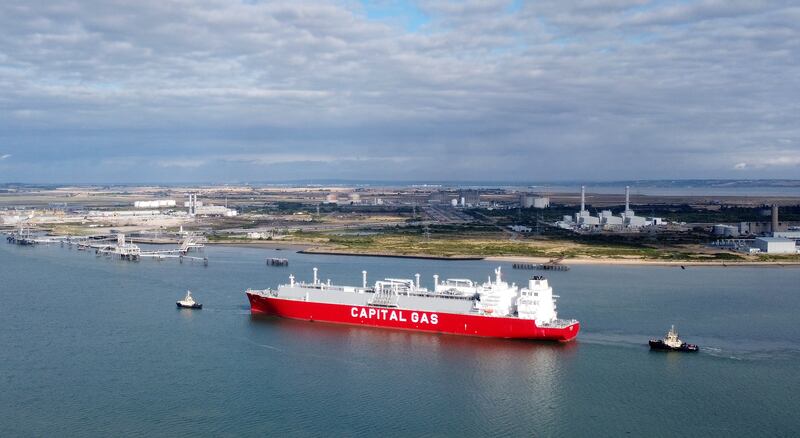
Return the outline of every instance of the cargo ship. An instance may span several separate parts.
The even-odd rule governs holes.
[[[362,271],[362,286],[342,286],[320,281],[315,267],[311,283],[296,281],[293,275],[289,275],[289,282],[272,289],[246,291],[252,314],[269,315],[300,320],[459,335],[498,338],[543,340],[565,342],[573,340],[580,330],[579,321],[572,319],[559,319],[556,310],[556,294],[543,276],[533,276],[523,288],[503,280],[501,268],[496,268],[494,280],[490,276],[486,282],[480,283],[467,279],[447,279],[441,282],[438,275],[433,275],[434,285],[432,289],[421,287],[419,273],[412,279],[389,278],[367,285],[367,271]]]

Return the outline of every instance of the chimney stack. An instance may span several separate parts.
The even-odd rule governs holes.
[[[626,186],[625,197],[625,210],[626,212],[630,211],[629,198],[629,191],[630,187],[628,186]]]
[[[779,223],[778,209],[778,205],[773,203],[772,207],[771,220],[771,231],[773,234],[778,231]]]
[[[581,212],[585,211],[585,186],[581,186],[581,206],[580,210]]]

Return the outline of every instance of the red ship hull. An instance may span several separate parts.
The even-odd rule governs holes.
[[[581,329],[578,322],[562,328],[544,327],[537,327],[534,321],[516,318],[498,317],[412,310],[314,302],[277,298],[248,293],[252,313],[276,316],[300,320],[429,332],[496,338],[543,340],[565,342],[573,340]]]

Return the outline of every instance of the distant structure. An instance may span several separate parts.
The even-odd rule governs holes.
[[[578,226],[582,227],[586,227],[600,224],[600,218],[591,216],[591,214],[586,210],[585,205],[585,186],[581,186],[581,201],[580,210],[575,215],[574,221]]]
[[[472,207],[477,206],[480,202],[480,192],[477,190],[461,190],[459,193],[460,207]]]
[[[522,193],[524,194],[520,194],[520,198],[519,203],[522,208],[529,208],[544,209],[550,207],[550,201],[548,197],[539,197],[526,193]]]
[[[528,233],[532,232],[532,228],[530,227],[525,226],[521,225],[511,225],[507,227],[514,232],[523,233]]]
[[[726,237],[738,237],[740,233],[739,231],[739,227],[723,224],[715,224],[712,228],[712,233],[717,236]]]
[[[238,212],[234,209],[223,206],[209,205],[205,205],[201,202],[197,201],[197,194],[189,194],[189,201],[184,204],[189,210],[189,216],[193,217],[197,215],[206,216],[218,216],[233,217],[238,215]]]
[[[189,201],[184,204],[185,207],[188,207],[189,210],[188,213],[191,216],[195,216],[196,213],[195,210],[198,205],[196,198],[196,194],[191,194],[191,193],[188,195]],[[202,207],[202,203],[198,204]]]
[[[452,201],[456,201],[454,206],[458,204],[457,193],[447,191],[439,190],[435,190],[429,194],[427,199],[427,203],[433,205],[440,204],[451,205]]]
[[[624,223],[624,216],[614,216],[612,210],[604,210],[600,212],[600,222],[602,225],[613,226],[622,226]]]
[[[161,200],[135,201],[133,206],[136,208],[161,208],[176,207],[176,201],[171,199],[163,199]]]
[[[796,244],[794,240],[786,238],[774,237],[760,237],[755,239],[754,243],[754,247],[759,249],[760,253],[775,254],[795,254],[798,252]]]
[[[625,210],[622,215],[624,221],[624,225],[630,228],[640,228],[648,225],[648,221],[644,217],[636,216],[634,211],[630,209],[630,187],[626,185],[625,200]]]
[[[779,231],[779,214],[778,207],[777,203],[772,205],[771,214],[771,225],[770,230],[773,234]]]
[[[635,214],[630,208],[630,187],[626,185],[625,190],[625,208],[624,215],[627,216],[634,216]]]
[[[776,236],[776,233],[788,232],[792,226],[796,226],[797,222],[781,222],[779,218],[779,208],[777,204],[772,204],[769,211],[771,217],[770,221],[750,222],[742,222],[738,224],[739,233],[743,235],[767,235]],[[766,209],[763,213],[767,213]]]
[[[609,230],[634,229],[638,229],[643,227],[664,224],[661,218],[648,218],[637,216],[630,206],[630,187],[626,185],[625,198],[625,210],[617,216],[610,210],[602,210],[598,216],[592,216],[590,212],[586,209],[585,190],[585,186],[581,186],[581,197],[580,210],[572,216],[566,215],[557,224],[560,228],[577,230],[584,229],[588,229],[599,226]]]

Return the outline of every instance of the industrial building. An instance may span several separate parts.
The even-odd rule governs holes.
[[[717,224],[712,226],[712,233],[717,236],[730,237],[738,237],[740,233],[739,228],[734,226],[722,224]]]
[[[103,210],[93,210],[88,212],[87,213],[87,217],[128,217],[155,216],[159,216],[163,213],[158,210],[111,210],[107,211]]]
[[[176,206],[176,201],[171,199],[165,199],[161,200],[136,201],[134,201],[134,208],[167,208]]]
[[[761,253],[772,254],[797,254],[797,247],[795,241],[791,239],[778,237],[757,237],[754,242],[754,247],[759,249]]]
[[[586,227],[600,224],[600,218],[591,216],[590,212],[586,210],[585,205],[585,186],[581,186],[581,203],[579,212],[576,213],[574,219],[574,223],[581,227]]]
[[[463,207],[472,207],[477,206],[480,202],[480,192],[477,190],[461,190],[459,193],[459,204]]]
[[[600,212],[600,222],[602,225],[613,226],[622,226],[625,218],[618,216],[614,216],[612,210],[604,210]]]
[[[451,204],[454,200],[456,206],[458,203],[458,198],[456,193],[439,190],[430,193],[426,203],[435,205],[438,204]]]
[[[532,228],[527,226],[517,225],[511,225],[507,228],[515,232],[524,233],[528,233],[532,232]]]
[[[520,198],[519,203],[522,208],[529,208],[544,209],[550,207],[550,199],[547,197],[539,197],[524,193],[520,194]]]
[[[773,204],[771,207],[771,214],[770,221],[750,222],[741,222],[739,225],[739,230],[740,234],[760,235],[765,234],[773,234],[777,232],[783,232],[788,231],[792,226],[796,226],[798,222],[782,222],[779,218],[779,208],[777,204]]]
[[[197,201],[197,194],[189,194],[189,201],[184,204],[188,207],[190,216],[195,216],[199,215],[204,216],[218,216],[233,217],[238,215],[237,211],[224,206],[206,205],[199,201]]]
[[[640,228],[649,225],[648,220],[644,217],[636,216],[634,211],[630,207],[630,187],[626,185],[625,200],[625,211],[621,214],[625,225],[630,228]]]
[[[773,237],[787,238],[789,239],[796,240],[800,240],[800,230],[790,230],[788,231],[781,231],[773,233]]]
[[[653,224],[655,220],[635,215],[635,213],[630,207],[629,187],[626,186],[625,203],[625,210],[619,216],[615,216],[611,210],[604,210],[596,217],[586,210],[585,203],[585,186],[581,186],[581,202],[580,209],[573,217],[564,216],[564,220],[558,225],[563,228],[568,228],[571,226],[581,228],[589,228],[595,226],[602,226],[606,228],[624,228],[637,229]],[[660,218],[656,218],[660,223]]]

